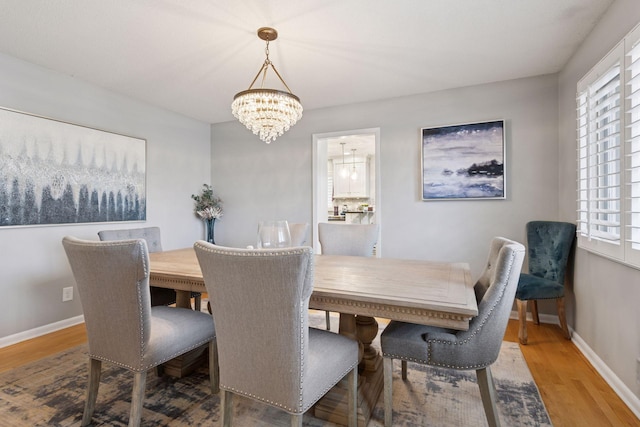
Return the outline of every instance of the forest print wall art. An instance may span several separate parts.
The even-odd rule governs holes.
[[[0,227],[82,223],[90,223],[146,220],[146,144],[146,140],[103,131],[24,113],[0,108]]]

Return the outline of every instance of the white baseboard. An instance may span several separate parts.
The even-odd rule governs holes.
[[[617,376],[598,356],[575,331],[572,331],[572,341],[585,357],[592,365],[596,370],[637,417],[640,419],[640,398],[621,381]]]
[[[73,326],[84,322],[84,315],[80,315],[75,317],[70,318],[50,324],[39,327],[12,335],[0,338],[0,348],[6,347],[30,339]]]
[[[603,378],[607,383],[636,416],[640,419],[640,398],[621,381],[617,376],[587,344],[575,331],[570,328],[572,335],[572,342]],[[539,319],[541,323],[555,324],[559,325],[559,320],[557,316],[553,315],[540,314]],[[518,315],[517,311],[511,311],[510,319],[518,319]],[[527,312],[527,320],[532,322],[531,313]]]

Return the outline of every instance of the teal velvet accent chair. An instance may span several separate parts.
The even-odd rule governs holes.
[[[475,370],[487,421],[490,427],[501,426],[496,405],[496,392],[490,367],[497,360],[513,304],[518,281],[525,255],[525,247],[520,243],[497,236],[492,240],[484,270],[474,286],[475,295],[478,303],[478,315],[470,320],[468,331],[458,331],[439,327],[392,321],[384,330],[380,337],[383,356],[384,386],[384,427],[392,427],[393,375],[393,359],[401,360],[401,375],[403,380],[407,380],[407,361],[436,367],[460,370]],[[410,385],[406,385],[407,390],[411,392]]]
[[[521,274],[516,295],[520,327],[519,328],[519,339],[521,344],[528,344],[526,318],[527,306],[530,306],[533,322],[539,324],[537,300],[550,299],[556,299],[559,322],[564,335],[567,339],[571,339],[565,315],[564,289],[565,275],[568,263],[576,233],[576,225],[571,223],[550,221],[532,221],[526,224],[528,264],[529,272]]]

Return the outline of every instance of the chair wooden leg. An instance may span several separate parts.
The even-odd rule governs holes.
[[[518,311],[519,323],[519,330],[518,334],[519,340],[521,344],[526,345],[528,340],[526,326],[527,301],[525,300],[516,299]]]
[[[139,427],[141,423],[142,410],[146,385],[146,379],[147,371],[142,371],[140,372],[135,372],[134,375],[133,389],[128,427]]]
[[[407,380],[407,361],[403,360],[401,362],[401,375],[402,380]]]
[[[476,370],[477,379],[484,408],[489,427],[500,427],[500,422],[496,404],[496,393],[490,367]]]
[[[348,391],[348,427],[358,427],[357,408],[358,410],[358,366],[356,365],[352,371],[347,375]]]
[[[221,408],[222,412],[221,416],[222,420],[222,427],[231,427],[232,418],[233,412],[232,392],[224,390],[221,395]]]
[[[557,305],[557,310],[561,328],[566,339],[571,340],[571,336],[566,320],[564,297],[556,299]]]
[[[302,427],[303,423],[303,414],[291,414],[291,427]]]
[[[199,312],[200,311],[201,311],[202,306],[201,302],[202,300],[201,295],[197,295],[199,296],[194,297],[194,310]]]
[[[330,320],[330,312],[328,311],[325,312],[326,322],[326,329],[329,330],[331,329]]]
[[[211,390],[214,394],[219,392],[219,370],[218,359],[217,342],[214,338],[214,340],[210,341],[208,349],[209,353],[209,372],[210,378]]]
[[[534,324],[539,325],[540,323],[538,313],[537,300],[531,300],[530,303],[531,308],[532,318]]]
[[[383,361],[383,376],[384,398],[384,427],[392,427],[392,391],[393,385],[392,383],[393,359],[384,356]]]
[[[90,424],[95,407],[101,374],[101,362],[102,361],[90,358],[89,361],[89,371],[85,405],[82,419],[81,426],[86,426]]]

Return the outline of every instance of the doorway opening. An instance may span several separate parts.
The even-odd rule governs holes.
[[[317,224],[323,222],[333,222],[341,224],[359,223],[364,224],[377,223],[381,231],[379,154],[380,134],[379,128],[371,128],[329,133],[313,134],[313,242],[313,247],[316,253],[321,252],[317,234]],[[381,255],[380,230],[375,251],[376,257]]]

